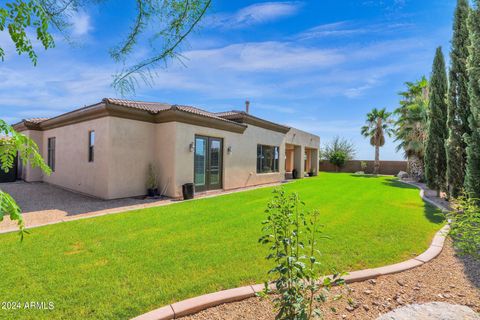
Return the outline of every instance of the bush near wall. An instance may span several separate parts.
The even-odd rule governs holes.
[[[401,171],[407,171],[407,161],[380,161],[380,170],[379,174],[390,175],[397,175]],[[338,171],[341,172],[353,173],[358,171],[362,171],[361,162],[366,162],[367,166],[365,173],[373,173],[374,165],[374,160],[350,160],[345,162],[345,166]],[[327,160],[321,160],[319,166],[319,171],[336,172],[337,168]]]

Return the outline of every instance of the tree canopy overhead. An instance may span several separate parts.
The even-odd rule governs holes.
[[[114,75],[112,86],[123,95],[134,92],[140,81],[150,84],[154,79],[154,68],[163,66],[172,59],[181,58],[180,51],[183,44],[204,16],[211,4],[211,0],[135,0],[136,6],[136,13],[129,32],[119,39],[118,44],[109,50],[110,55],[114,61],[120,65],[121,71]],[[46,50],[55,47],[54,32],[60,33],[65,39],[69,40],[70,17],[89,6],[97,5],[110,0],[8,0],[0,5],[0,32],[4,31],[8,33],[19,55],[27,55],[35,66],[39,60],[32,42],[37,39]],[[152,55],[147,58],[131,62],[140,37],[146,37],[151,49]],[[0,43],[0,58],[3,62],[5,56],[5,51]]]

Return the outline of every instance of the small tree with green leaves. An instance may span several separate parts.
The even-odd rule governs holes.
[[[28,165],[41,168],[46,174],[50,174],[51,170],[46,164],[40,154],[38,147],[34,141],[22,134],[17,132],[9,125],[2,120],[0,120],[0,134],[2,137],[0,141],[0,154],[1,170],[7,172],[14,167],[18,155],[25,166]],[[21,209],[12,197],[4,191],[0,190],[0,221],[3,221],[4,216],[9,216],[11,220],[17,220],[19,226],[22,239],[26,231]]]
[[[480,212],[479,201],[471,195],[465,194],[454,201],[454,209],[447,215],[450,222],[451,229],[450,234],[455,242],[455,246],[460,253],[470,255],[476,258],[480,258]]]
[[[320,303],[326,301],[328,289],[333,285],[342,284],[341,275],[335,274],[332,278],[326,277],[320,282],[319,258],[318,241],[327,237],[321,235],[319,214],[317,210],[309,212],[305,211],[304,204],[296,193],[287,194],[283,189],[275,189],[273,199],[269,203],[266,210],[267,218],[263,223],[263,230],[264,234],[258,241],[269,247],[268,260],[273,260],[275,265],[268,273],[272,277],[278,294],[274,300],[278,313],[275,319],[286,320],[306,320],[315,318],[321,315],[320,311],[315,307],[315,302]],[[264,294],[269,292],[267,282]]]
[[[332,141],[326,144],[322,151],[322,158],[326,159],[332,164],[336,166],[337,171],[345,165],[346,161],[352,160],[354,158],[356,151],[353,143],[343,138],[336,136]]]
[[[441,47],[436,50],[435,58],[433,63],[431,79],[428,115],[427,134],[427,138],[425,148],[425,177],[429,188],[436,190],[440,195],[440,191],[446,191],[446,173],[447,169],[446,158],[445,144],[448,135],[447,124],[447,100],[446,100],[448,85],[445,62]]]

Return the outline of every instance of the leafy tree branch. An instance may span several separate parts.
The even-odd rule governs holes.
[[[0,119],[0,134],[2,137],[0,141],[0,154],[1,170],[8,172],[14,167],[17,156],[20,158],[24,166],[29,165],[33,167],[37,167],[47,174],[51,174],[51,170],[44,161],[37,145],[32,139],[22,134],[17,132],[9,125],[4,121]],[[18,221],[22,238],[25,232],[25,226],[20,207],[10,195],[1,190],[0,191],[0,221],[3,221],[4,216],[9,216],[11,220]]]
[[[114,61],[123,65],[120,72],[114,75],[112,86],[123,95],[134,93],[140,79],[149,86],[153,80],[154,68],[167,64],[172,59],[181,57],[179,52],[186,39],[197,27],[211,5],[211,0],[136,0],[136,15],[130,31],[121,43],[110,50],[110,56]],[[40,41],[44,49],[54,48],[55,44],[52,31],[60,32],[66,40],[70,41],[68,32],[71,26],[70,19],[72,15],[92,5],[97,5],[107,0],[12,0],[0,5],[0,31],[8,30],[9,35],[19,55],[27,55],[35,66],[39,62],[36,50],[32,43],[33,37]],[[147,38],[153,53],[151,57],[136,62],[130,63],[131,55],[139,45],[139,39]],[[0,58],[3,62],[6,53],[4,49],[0,44]],[[31,30],[35,31],[36,35],[32,36]]]

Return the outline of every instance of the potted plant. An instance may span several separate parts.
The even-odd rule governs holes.
[[[148,168],[147,181],[147,196],[149,197],[153,197],[159,195],[158,186],[158,181],[156,171],[154,165],[150,164]]]

